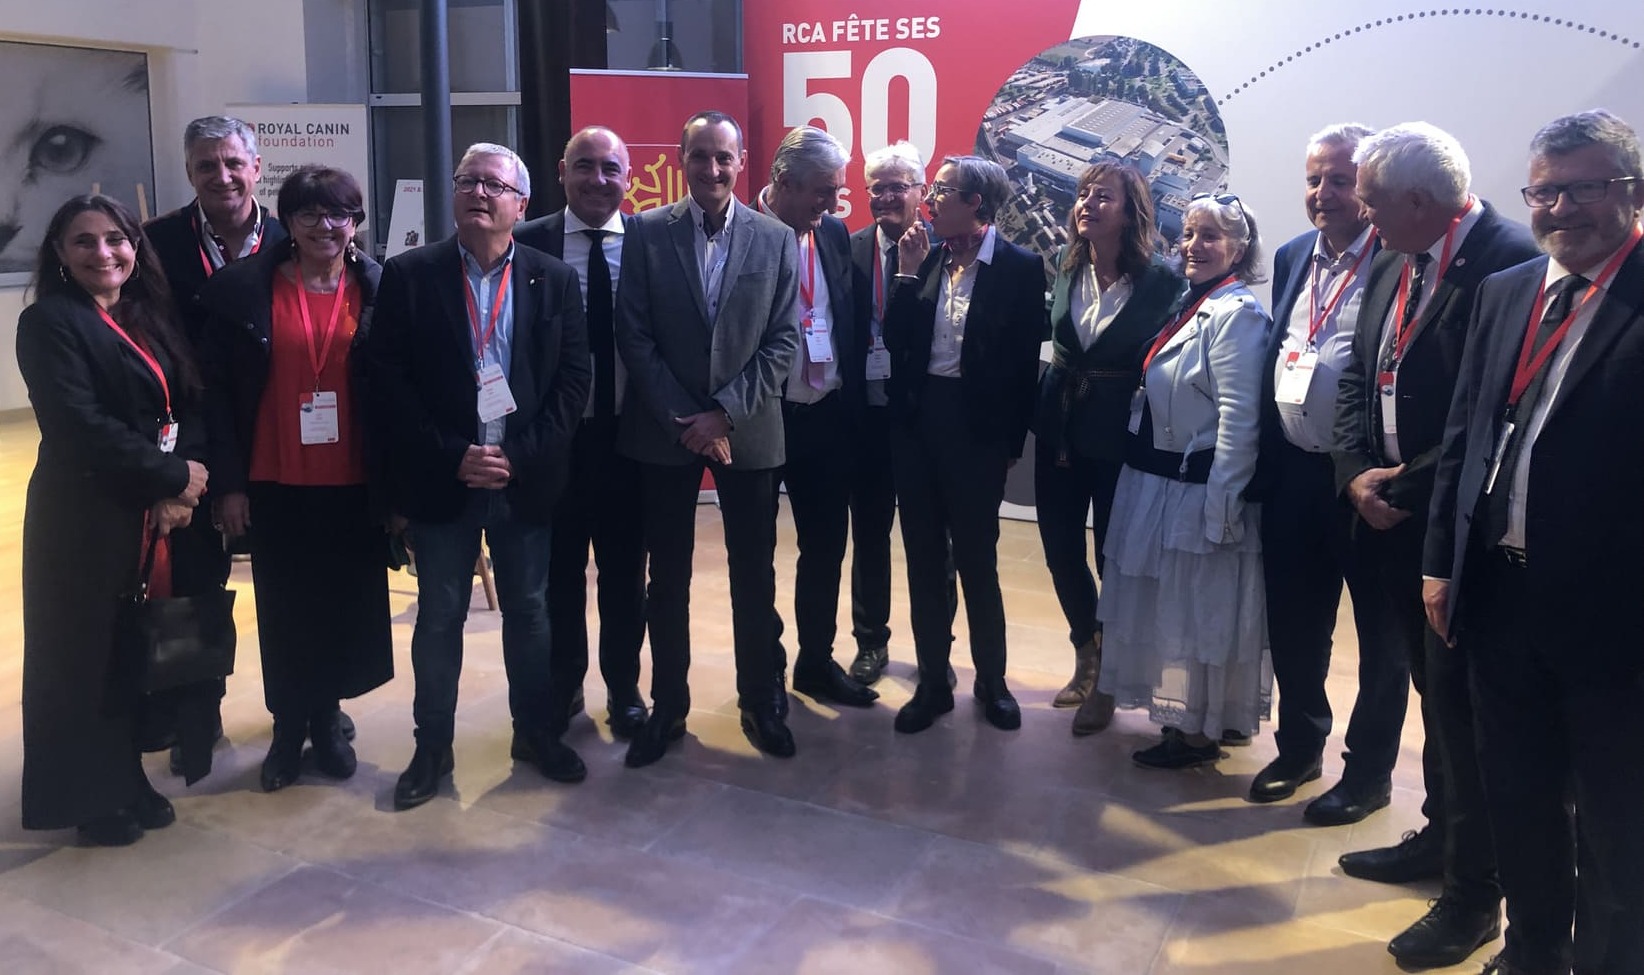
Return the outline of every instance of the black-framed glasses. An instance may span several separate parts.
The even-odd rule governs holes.
[[[1236,207],[1247,228],[1250,226],[1250,220],[1239,196],[1231,193],[1216,194],[1206,193],[1199,193],[1190,198],[1190,203],[1208,199],[1220,205]]]
[[[1521,195],[1528,206],[1538,209],[1550,208],[1556,205],[1561,195],[1567,197],[1572,204],[1581,205],[1597,203],[1606,197],[1612,184],[1640,181],[1640,177],[1625,176],[1606,179],[1583,180],[1562,184],[1538,184],[1521,188]]]
[[[483,191],[482,195],[486,197],[498,197],[507,191],[522,196],[524,195],[521,190],[499,179],[493,178],[481,178],[466,174],[460,174],[453,177],[452,184],[457,193],[472,194]]]
[[[887,183],[873,184],[867,187],[867,191],[870,197],[878,198],[883,197],[895,198],[902,197],[918,186],[922,186],[924,184],[912,184],[898,182],[894,183]]]
[[[328,227],[343,228],[354,225],[363,214],[363,212],[339,208],[329,209],[306,209],[298,211],[292,216],[293,221],[299,226],[305,229],[311,229],[323,223]]]

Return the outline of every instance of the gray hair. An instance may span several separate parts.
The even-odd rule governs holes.
[[[975,155],[953,155],[943,158],[943,166],[952,165],[958,172],[957,190],[965,193],[979,195],[981,199],[976,218],[986,223],[991,223],[1010,195],[1009,179],[1004,169],[997,162]]]
[[[1263,254],[1254,213],[1239,197],[1229,194],[1214,197],[1206,195],[1192,199],[1182,213],[1183,226],[1195,214],[1202,213],[1210,217],[1222,233],[1235,240],[1245,248],[1242,255],[1229,270],[1246,284],[1257,284],[1266,280]]]
[[[1362,141],[1376,131],[1370,126],[1355,122],[1331,124],[1309,137],[1306,153],[1310,156],[1321,149],[1330,149],[1345,148],[1351,153],[1355,152]]]
[[[1471,179],[1469,159],[1459,142],[1448,133],[1426,122],[1414,122],[1394,126],[1375,133],[1361,142],[1352,159],[1361,171],[1367,171],[1374,185],[1387,192],[1424,192],[1437,203],[1459,208],[1465,205],[1469,197]]]
[[[1641,163],[1640,144],[1636,133],[1624,120],[1604,109],[1595,109],[1560,117],[1550,122],[1537,132],[1530,143],[1531,156],[1564,155],[1595,144],[1608,149],[1616,165],[1626,176],[1644,177],[1644,167]]]
[[[183,141],[185,158],[199,142],[239,137],[245,150],[254,158],[259,155],[257,139],[253,128],[243,120],[229,116],[208,116],[193,119],[186,126]]]
[[[833,174],[844,168],[849,160],[849,155],[837,139],[822,129],[806,125],[793,128],[785,134],[775,151],[771,167],[771,183],[778,183],[786,177],[803,180],[817,174]]]
[[[531,194],[531,187],[529,170],[520,156],[512,149],[499,144],[480,142],[469,146],[457,164],[456,171],[460,172],[473,158],[485,156],[505,158],[511,162],[515,171],[515,184],[521,196],[528,198]]]
[[[864,162],[864,176],[871,180],[875,171],[893,170],[915,184],[926,183],[925,163],[918,148],[904,139],[866,154]]]

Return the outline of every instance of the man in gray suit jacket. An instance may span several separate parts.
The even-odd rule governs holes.
[[[795,754],[793,739],[772,701],[775,600],[775,514],[771,504],[777,471],[785,462],[781,394],[799,339],[796,245],[790,228],[736,201],[732,190],[747,159],[738,122],[721,112],[700,112],[686,122],[679,152],[690,193],[683,201],[643,214],[629,230],[616,317],[616,338],[636,403],[621,416],[617,450],[640,462],[650,574],[648,616],[653,662],[653,712],[626,752],[630,768],[660,760],[669,742],[683,736],[689,706],[689,600],[697,493],[704,467],[711,470],[719,493],[729,566],[738,690],[744,732],[758,749],[781,758]]]

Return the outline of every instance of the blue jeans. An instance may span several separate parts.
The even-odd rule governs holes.
[[[537,732],[547,727],[551,640],[546,598],[551,529],[514,520],[503,492],[473,489],[467,509],[454,522],[412,524],[409,533],[417,564],[418,612],[410,650],[416,687],[413,708],[418,742],[445,746],[452,742],[462,656],[463,627],[467,617],[482,534],[489,544],[502,623],[502,642],[511,711],[516,729]]]

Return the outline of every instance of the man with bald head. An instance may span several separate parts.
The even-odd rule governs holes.
[[[645,632],[643,508],[637,463],[615,452],[616,434],[628,376],[614,348],[614,310],[628,220],[620,211],[629,187],[630,165],[628,147],[613,130],[595,125],[573,134],[557,168],[567,199],[567,208],[516,227],[515,240],[566,261],[577,273],[585,301],[593,377],[592,393],[572,441],[567,487],[553,514],[548,584],[548,605],[552,638],[550,718],[562,734],[571,717],[583,710],[583,683],[589,660],[586,569],[591,544],[598,572],[598,665],[607,690],[607,722],[617,738],[630,739],[644,723],[648,711],[638,689],[640,651]]]

